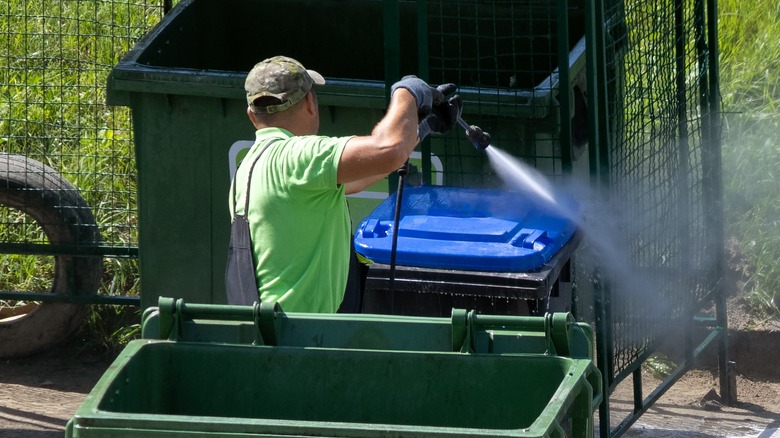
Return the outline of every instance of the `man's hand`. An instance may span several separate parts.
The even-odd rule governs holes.
[[[462,98],[458,95],[454,95],[445,102],[433,106],[432,112],[427,119],[432,132],[442,134],[449,132],[457,123],[457,120],[462,110]]]
[[[419,120],[424,119],[431,111],[434,99],[433,93],[435,89],[422,80],[413,75],[403,76],[401,80],[392,85],[391,90],[391,96],[399,88],[403,88],[409,91],[414,96],[417,106]]]
[[[449,132],[456,124],[462,109],[462,100],[459,95],[455,95],[439,103],[434,103],[431,114],[424,119],[420,124],[418,128],[418,138],[422,141],[430,132],[442,134]],[[447,84],[439,87],[440,88],[452,84]],[[455,92],[453,88],[449,93]]]
[[[438,105],[445,104],[450,96],[456,91],[457,87],[454,83],[447,83],[446,84],[442,84],[436,87],[432,91],[432,106],[435,107]]]

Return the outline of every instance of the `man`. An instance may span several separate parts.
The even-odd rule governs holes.
[[[279,302],[284,310],[292,312],[314,312],[359,311],[353,302],[343,304],[351,257],[351,224],[345,195],[358,192],[401,167],[419,142],[429,131],[442,132],[449,130],[455,123],[456,111],[454,104],[443,98],[455,89],[451,83],[437,90],[416,77],[406,77],[392,87],[391,100],[385,116],[368,136],[325,137],[317,135],[319,124],[318,100],[313,86],[326,83],[320,73],[305,69],[297,60],[277,55],[258,63],[249,73],[245,82],[248,103],[247,114],[256,130],[256,142],[243,160],[230,193],[231,215],[244,214],[249,222],[254,266],[260,300],[264,302]]]

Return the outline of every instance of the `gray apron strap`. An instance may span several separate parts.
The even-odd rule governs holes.
[[[233,305],[251,305],[258,300],[258,287],[253,259],[253,251],[249,224],[247,218],[249,207],[250,189],[253,170],[259,159],[268,147],[280,139],[273,139],[266,144],[259,153],[252,164],[248,175],[244,213],[237,215],[235,198],[236,190],[236,176],[232,183],[233,196],[231,198],[234,216],[231,226],[231,234],[228,251],[225,280],[227,303]]]

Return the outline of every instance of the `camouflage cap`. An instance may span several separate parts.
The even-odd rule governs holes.
[[[320,85],[325,84],[324,78],[315,71],[305,69],[302,64],[291,58],[283,56],[276,56],[257,63],[249,73],[245,81],[245,89],[247,93],[247,102],[254,112],[276,113],[288,109],[309,92],[314,84]],[[264,97],[274,97],[280,100],[281,104],[258,107],[253,103],[258,99]]]

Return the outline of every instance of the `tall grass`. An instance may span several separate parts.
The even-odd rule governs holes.
[[[775,0],[719,0],[720,15],[719,28],[721,86],[725,123],[723,148],[724,204],[728,232],[747,261],[744,268],[746,303],[758,313],[777,316],[780,312],[780,207],[780,112],[780,4]]]
[[[92,210],[100,229],[104,246],[133,247],[137,245],[136,176],[130,114],[128,108],[113,108],[105,105],[107,75],[111,69],[142,35],[160,19],[162,0],[126,0],[104,1],[85,0],[51,1],[6,0],[0,18],[0,151],[28,156],[52,167],[78,188]],[[3,255],[0,290],[24,290],[45,291],[53,273],[52,257]],[[106,258],[100,294],[133,295],[139,294],[137,260]],[[0,211],[0,226],[3,230],[2,242],[39,243],[42,239],[32,240],[37,231],[17,232],[21,214],[15,210],[3,207]]]

